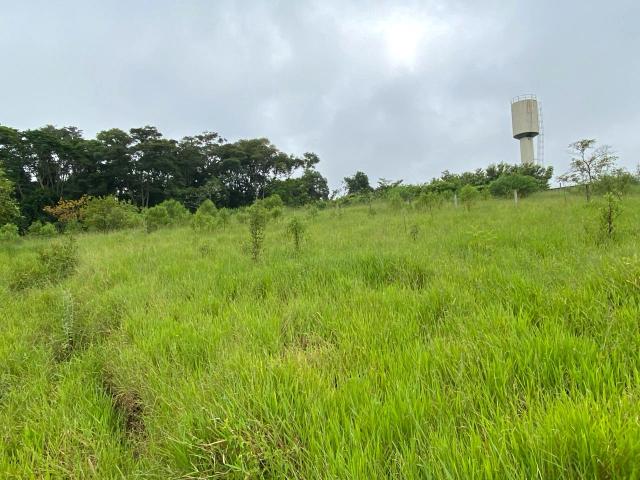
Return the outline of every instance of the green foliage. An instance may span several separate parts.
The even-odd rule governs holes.
[[[200,206],[193,216],[191,225],[194,230],[198,232],[212,232],[217,227],[218,223],[217,209],[211,200],[207,199]]]
[[[149,208],[144,211],[144,218],[147,232],[152,232],[157,230],[170,224],[172,220],[170,216],[169,212],[166,206],[162,204]]]
[[[369,183],[369,177],[364,173],[358,170],[353,176],[344,178],[344,182],[347,190],[347,195],[354,195],[367,194],[373,190]]]
[[[317,218],[319,214],[319,210],[317,206],[313,204],[311,204],[306,207],[307,218],[311,219],[315,219]]]
[[[609,193],[619,195],[627,195],[633,186],[639,183],[638,179],[633,174],[621,168],[601,175],[593,184],[594,192],[600,194],[604,194]]]
[[[281,198],[278,194],[274,194],[259,201],[262,205],[262,206],[268,210],[271,210],[277,208],[283,208],[284,204]]]
[[[248,214],[246,209],[241,209],[243,210],[238,210],[235,216],[239,224],[245,224],[248,222],[249,218],[249,214]]]
[[[302,243],[304,239],[306,230],[306,225],[296,216],[292,217],[287,225],[287,233],[293,242],[295,251],[300,252]]]
[[[278,220],[283,214],[283,209],[279,207],[275,207],[269,210],[268,209],[270,218],[274,220]]]
[[[444,199],[442,194],[439,194],[433,191],[426,191],[419,194],[416,200],[416,208],[423,210],[427,210],[432,213],[434,209],[440,208],[442,205]]]
[[[122,200],[126,198],[142,210],[172,198],[194,210],[206,198],[212,199],[217,205],[232,208],[249,205],[257,198],[277,192],[288,204],[300,204],[328,198],[327,180],[315,169],[320,160],[317,155],[308,152],[300,156],[290,155],[280,150],[266,138],[244,139],[229,143],[214,131],[185,137],[179,141],[166,138],[154,126],[143,126],[125,131],[115,128],[99,132],[93,140],[84,138],[81,130],[75,127],[56,127],[49,125],[41,128],[20,131],[0,125],[0,159],[12,184],[8,190],[19,192],[20,209],[28,224],[36,220],[50,220],[52,212],[45,213],[45,208],[67,207],[57,202],[76,202],[84,196],[103,197],[112,195]],[[0,182],[0,222],[18,223],[14,208],[4,210],[12,215],[10,219],[3,218],[5,182]],[[170,205],[165,205],[174,224],[176,217]],[[60,218],[60,224],[70,220]]]
[[[17,203],[14,197],[14,185],[12,181],[7,178],[3,170],[0,167],[0,225],[3,225],[11,223],[17,223],[20,217],[20,211]]]
[[[189,212],[184,205],[183,205],[178,201],[174,199],[170,199],[162,202],[158,205],[165,208],[169,219],[169,223],[175,225],[182,225],[188,220],[189,216]]]
[[[210,199],[206,199],[199,207],[197,211],[201,214],[205,215],[212,216],[212,217],[217,215],[217,209],[215,205]]]
[[[251,256],[254,261],[258,262],[263,246],[267,221],[267,211],[260,203],[256,203],[248,209],[248,215],[250,239],[250,246]]]
[[[123,201],[119,201],[115,196],[107,196],[105,197],[95,197],[90,199],[81,211],[80,215],[83,223],[89,230],[94,231],[105,232],[138,226],[140,225],[141,220],[136,207],[130,203]]]
[[[34,236],[49,237],[57,235],[58,231],[54,225],[50,223],[44,223],[38,220],[30,225],[28,229],[28,234]]]
[[[39,287],[49,284],[60,282],[75,272],[79,261],[77,244],[73,237],[69,236],[64,240],[56,241],[40,249],[35,261],[30,261],[17,267],[13,272],[9,285],[11,289],[17,291],[29,288]]]
[[[14,241],[19,239],[19,234],[18,227],[14,224],[9,223],[0,227],[0,242],[7,242]]]
[[[300,177],[282,179],[277,179],[270,183],[266,190],[270,194],[278,194],[286,205],[291,206],[301,206],[310,203],[329,199],[329,189],[327,179],[317,171],[311,168],[307,168]]]
[[[476,204],[480,196],[480,192],[477,188],[470,185],[466,185],[461,188],[459,195],[460,200],[464,206],[468,211]]]
[[[497,197],[506,197],[512,195],[514,191],[517,191],[519,196],[525,196],[539,190],[539,185],[535,178],[530,176],[514,173],[516,174],[506,174],[501,176],[492,182],[489,186],[490,193]]]
[[[606,193],[603,198],[603,204],[599,207],[600,219],[599,225],[600,227],[600,232],[603,237],[612,238],[616,230],[617,219],[621,213],[621,203],[620,198],[612,193]]]
[[[593,183],[598,181],[602,176],[606,174],[614,167],[617,157],[611,151],[611,147],[604,145],[596,147],[596,139],[581,139],[569,145],[572,155],[569,171],[559,177],[560,182],[577,184],[584,187],[587,202],[591,200],[592,190]]]
[[[400,193],[397,189],[390,189],[388,195],[389,205],[393,210],[397,211],[401,210],[404,206],[405,202]]]

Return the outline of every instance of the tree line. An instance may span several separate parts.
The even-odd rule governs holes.
[[[81,130],[72,126],[59,128],[49,125],[36,129],[20,130],[0,125],[0,164],[7,178],[13,184],[22,222],[26,226],[36,220],[48,220],[45,207],[54,205],[61,199],[72,200],[87,196],[96,197],[113,196],[140,208],[147,208],[173,198],[194,211],[207,198],[217,206],[232,208],[248,205],[259,199],[277,193],[287,205],[297,205],[328,198],[329,192],[327,181],[316,169],[319,159],[313,152],[298,156],[282,152],[266,138],[246,139],[229,142],[216,132],[206,132],[177,140],[166,137],[152,125],[125,131],[117,128],[101,131],[93,138],[85,138]]]
[[[452,196],[467,186],[475,187],[480,192],[484,191],[495,196],[511,195],[515,189],[522,195],[548,189],[550,180],[553,175],[553,167],[545,167],[537,165],[511,165],[506,163],[490,164],[486,169],[479,168],[473,171],[458,173],[452,173],[446,169],[439,177],[432,178],[429,182],[414,185],[403,184],[402,180],[394,181],[381,178],[376,187],[371,186],[368,176],[364,172],[358,171],[352,176],[343,178],[347,195],[364,195],[383,196],[397,192],[405,199],[416,197],[422,193],[430,193],[448,196]]]

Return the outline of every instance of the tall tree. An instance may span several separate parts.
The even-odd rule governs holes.
[[[346,186],[347,190],[347,194],[352,195],[367,193],[373,190],[369,183],[369,179],[367,175],[361,171],[357,171],[353,176],[344,178],[344,182]]]
[[[130,158],[131,166],[130,170],[132,199],[137,205],[145,208],[166,199],[171,182],[175,178],[177,170],[176,162],[177,154],[177,141],[162,138],[162,134],[154,127],[147,126],[140,128],[134,128],[129,131],[133,141]]]
[[[20,216],[18,205],[14,197],[14,184],[7,177],[2,169],[0,163],[0,227],[10,223],[17,223]]]

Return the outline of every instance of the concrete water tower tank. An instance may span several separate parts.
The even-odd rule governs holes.
[[[539,110],[537,99],[535,95],[521,95],[513,99],[511,103],[513,137],[520,140],[521,164],[534,164],[535,162],[533,142],[533,138],[539,135],[540,131]]]

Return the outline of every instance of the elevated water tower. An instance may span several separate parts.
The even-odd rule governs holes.
[[[520,140],[521,164],[532,164],[537,163],[534,154],[533,138],[537,136],[541,133],[540,113],[538,101],[535,95],[522,95],[512,99],[511,106],[513,138]],[[541,154],[541,148],[539,143],[539,157]]]

